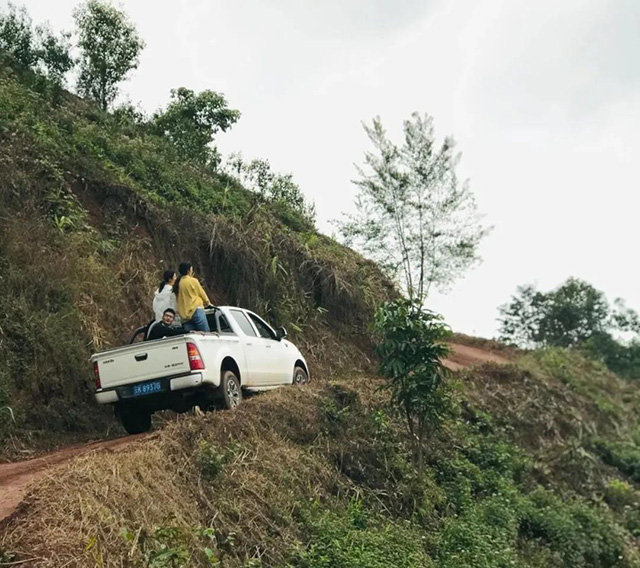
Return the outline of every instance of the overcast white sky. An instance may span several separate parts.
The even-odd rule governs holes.
[[[290,172],[317,206],[320,229],[331,234],[329,221],[352,209],[355,187],[349,183],[368,143],[360,124],[379,114],[391,134],[399,134],[402,120],[415,110],[433,115],[438,135],[453,134],[463,155],[461,167],[493,232],[482,245],[483,264],[466,275],[447,295],[433,295],[429,307],[443,313],[455,330],[487,336],[496,335],[497,306],[507,301],[520,283],[536,283],[546,291],[570,276],[582,277],[607,293],[610,299],[622,296],[633,308],[640,309],[638,253],[640,201],[636,168],[640,146],[640,0],[350,0],[233,0],[129,0],[119,3],[133,19],[147,44],[138,69],[123,87],[130,99],[150,112],[167,103],[171,87],[220,90],[243,115],[232,131],[219,137],[218,144],[224,154],[239,149],[248,157],[267,157],[277,170]],[[71,29],[75,0],[28,0],[24,3],[36,23],[48,19],[55,30]]]

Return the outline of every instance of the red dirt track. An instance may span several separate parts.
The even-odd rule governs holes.
[[[68,461],[72,458],[95,450],[118,450],[149,436],[149,434],[141,434],[143,435],[127,436],[105,441],[99,441],[75,445],[45,454],[34,459],[4,464],[0,464],[0,523],[14,512],[25,496],[28,488],[32,483],[44,475],[46,471]]]
[[[445,366],[454,371],[461,369],[475,366],[490,362],[500,364],[506,364],[510,362],[507,358],[490,351],[483,350],[479,348],[458,344],[450,344],[452,352],[445,362]]]
[[[121,450],[133,443],[149,437],[150,433],[133,436],[125,436],[120,438],[70,446],[29,460],[4,464],[0,464],[0,524],[13,514],[26,495],[28,488],[48,471],[68,461],[74,457],[93,451],[116,451]],[[494,353],[477,348],[459,344],[451,344],[452,352],[444,364],[453,371],[490,362],[501,364],[509,363],[508,359]]]

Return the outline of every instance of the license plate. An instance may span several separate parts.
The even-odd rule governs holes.
[[[152,381],[144,383],[133,385],[132,395],[135,396],[146,395],[158,392],[160,392],[162,389],[161,381]]]

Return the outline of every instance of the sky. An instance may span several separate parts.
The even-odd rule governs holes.
[[[497,336],[498,306],[507,302],[520,284],[531,283],[549,291],[571,276],[585,279],[613,299],[619,296],[640,311],[640,271],[635,248],[640,241],[640,195],[634,188],[640,141],[640,3],[636,0],[470,0],[233,0],[126,0],[119,3],[135,23],[146,44],[138,69],[123,86],[124,96],[150,113],[168,103],[171,88],[211,89],[224,93],[231,107],[242,111],[241,121],[216,141],[224,155],[239,150],[248,158],[267,158],[276,171],[290,172],[317,209],[319,230],[333,234],[331,221],[354,209],[355,186],[351,182],[369,144],[361,125],[379,114],[390,135],[400,140],[402,121],[415,111],[432,115],[438,136],[454,135],[462,155],[459,173],[468,179],[486,224],[494,227],[479,249],[484,261],[443,293],[432,294],[427,306],[442,313],[454,330],[487,337]],[[36,23],[48,20],[55,30],[72,30],[75,0],[27,0],[24,4]]]

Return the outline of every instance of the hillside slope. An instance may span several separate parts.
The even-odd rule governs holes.
[[[0,523],[13,514],[22,502],[28,489],[38,480],[46,476],[56,475],[54,469],[76,457],[93,451],[122,449],[152,434],[134,436],[126,436],[104,441],[76,444],[34,458],[0,465]],[[465,345],[453,343],[450,346],[452,350],[445,363],[451,369],[459,369],[492,361],[502,364],[509,362],[502,356]]]
[[[309,222],[281,203],[265,202],[228,178],[179,161],[166,140],[124,114],[106,114],[67,93],[50,92],[47,86],[5,63],[0,66],[0,386],[0,446],[5,459],[67,441],[119,432],[108,412],[93,405],[87,359],[91,351],[126,341],[132,328],[149,318],[151,292],[163,267],[191,259],[216,302],[237,303],[267,315],[275,325],[286,324],[312,364],[313,384],[252,397],[235,412],[160,417],[157,432],[117,453],[88,453],[40,480],[15,515],[0,525],[0,566],[241,567],[526,567],[640,567],[640,389],[574,353],[554,350],[529,353],[499,352],[505,359],[466,370],[467,349],[453,380],[453,409],[428,442],[424,470],[415,469],[402,419],[389,407],[383,381],[375,376],[367,328],[375,303],[396,293],[372,263],[314,231]],[[458,338],[474,350],[483,343]]]
[[[263,314],[276,325],[285,325],[315,365],[329,369],[347,362],[361,363],[352,353],[367,346],[365,330],[375,301],[394,292],[373,264],[318,233],[302,217],[282,203],[266,202],[223,175],[201,170],[177,158],[169,142],[126,116],[107,114],[65,92],[52,94],[29,74],[0,61],[0,305],[0,455],[19,455],[21,451],[59,441],[106,435],[116,428],[109,412],[94,405],[87,359],[92,351],[127,342],[133,329],[150,320],[152,295],[163,270],[185,260],[192,262],[215,302],[241,305]]]
[[[428,463],[421,475],[414,472],[404,430],[386,404],[379,380],[363,374],[343,376],[300,388],[288,388],[251,399],[235,412],[217,412],[201,417],[184,416],[166,426],[153,437],[135,444],[124,453],[96,453],[79,458],[53,476],[38,483],[19,512],[1,528],[0,558],[43,566],[144,566],[447,567],[581,567],[640,567],[640,492],[638,488],[638,389],[621,381],[598,365],[563,352],[545,352],[523,356],[508,365],[490,364],[459,372],[457,410],[447,421],[442,431],[428,442]]]

